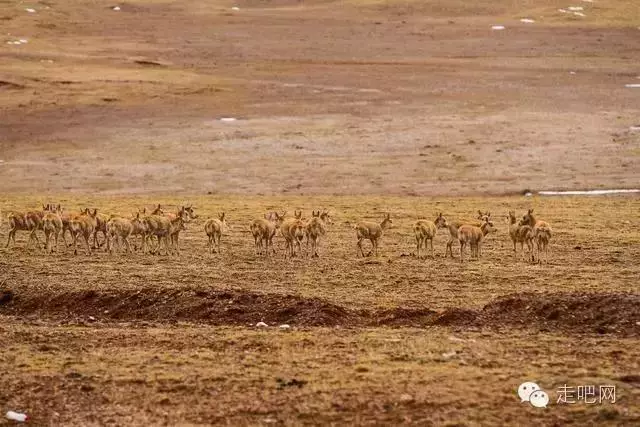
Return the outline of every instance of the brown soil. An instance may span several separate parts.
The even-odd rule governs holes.
[[[548,332],[572,334],[591,333],[639,337],[640,333],[640,294],[609,294],[559,293],[545,294],[529,293],[506,295],[486,305],[480,310],[449,309],[441,313],[426,308],[418,309],[403,308],[371,310],[353,310],[316,298],[303,298],[293,295],[279,295],[194,289],[169,290],[161,288],[141,288],[135,291],[116,291],[108,293],[97,291],[79,291],[56,294],[17,295],[6,289],[0,298],[0,314],[68,322],[78,320],[82,322],[139,321],[168,323],[191,322],[221,325],[252,326],[257,318],[272,326],[283,324],[301,327],[323,326],[360,327],[368,326],[423,327],[436,325],[461,328],[532,329]]]

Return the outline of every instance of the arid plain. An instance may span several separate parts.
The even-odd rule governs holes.
[[[168,1],[88,2],[72,1],[0,2],[0,211],[0,411],[27,411],[34,425],[521,425],[638,425],[640,421],[640,266],[640,200],[638,196],[524,197],[526,190],[640,188],[640,86],[640,5],[623,0],[510,2],[504,1]],[[18,232],[17,245],[6,248],[9,212],[39,209],[50,202],[74,212],[86,207],[126,216],[159,203],[170,211],[191,203],[199,217],[185,226],[179,256],[74,252],[61,246],[53,255],[25,247],[28,233]],[[300,210],[309,218],[312,210],[328,209],[333,219],[316,258],[284,259],[282,237],[275,237],[276,257],[256,256],[248,224],[266,212]],[[498,232],[488,235],[481,259],[461,264],[454,244],[454,258],[443,257],[447,232],[437,232],[434,258],[416,259],[412,223],[442,213],[449,219],[475,222],[477,210],[490,211]],[[506,218],[509,209],[523,215],[530,207],[554,228],[548,265],[514,259]],[[382,237],[379,257],[357,258],[354,224],[362,219],[379,222],[389,212],[394,224]],[[556,404],[558,387],[615,384],[618,400],[612,404]],[[220,254],[207,253],[204,220],[224,211],[229,219]],[[521,403],[515,389],[526,380],[536,381],[551,397],[547,409]],[[567,11],[580,5],[582,16]]]

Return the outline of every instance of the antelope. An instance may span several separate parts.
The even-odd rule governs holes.
[[[460,261],[463,262],[464,245],[470,244],[471,256],[479,259],[481,255],[481,247],[484,239],[487,234],[497,231],[490,219],[488,215],[480,227],[466,224],[459,227],[458,232],[458,239],[460,243]]]
[[[97,215],[97,209],[92,213],[86,208],[85,211],[79,215],[73,216],[69,221],[69,229],[71,232],[73,238],[74,254],[77,255],[77,242],[80,235],[84,238],[88,255],[91,255],[91,249],[89,243],[90,238],[96,227],[97,221],[96,217]]]
[[[525,214],[520,222],[521,225],[527,225],[533,227],[533,234],[536,245],[536,250],[538,254],[538,262],[542,262],[541,257],[541,253],[544,252],[545,263],[548,263],[548,247],[552,234],[552,230],[549,224],[545,221],[536,219],[533,215],[533,209],[529,209],[526,215]]]
[[[366,255],[369,256],[375,252],[375,256],[378,256],[378,247],[379,241],[385,230],[392,225],[392,221],[388,213],[380,224],[374,222],[364,221],[357,223],[355,227],[357,240],[358,240],[357,245],[361,255],[365,257],[362,246],[363,239],[368,239],[372,244],[372,250]]]
[[[62,225],[61,234],[65,248],[69,246],[67,243],[66,236],[67,230],[73,238],[71,231],[69,227],[69,221],[73,215],[65,212],[64,211],[60,204],[55,207],[55,211],[56,211],[60,217]]]
[[[124,242],[126,251],[131,253],[131,247],[128,238],[133,235],[140,234],[144,234],[145,230],[145,226],[144,221],[140,218],[140,214],[138,213],[130,219],[114,216],[110,218],[106,225],[107,236],[106,240],[107,252],[113,255],[114,244],[117,244],[120,250],[122,249],[122,243]]]
[[[456,221],[450,222],[446,221],[446,227],[450,233],[450,237],[447,243],[445,251],[445,259],[449,253],[453,259],[452,246],[453,242],[458,240],[458,230],[464,223],[461,221]]]
[[[10,212],[7,217],[10,228],[6,248],[8,248],[12,239],[15,247],[15,235],[17,231],[29,231],[30,233],[26,248],[28,249],[33,239],[35,239],[38,247],[40,246],[40,242],[36,233],[37,230],[42,228],[42,219],[44,216],[44,211],[30,211],[25,213],[15,212]]]
[[[485,211],[483,214],[481,210],[478,210],[478,215],[477,219],[481,220],[484,223],[487,218],[491,219],[490,218],[491,214],[489,211]]]
[[[421,220],[416,221],[413,228],[416,239],[417,247],[416,256],[420,259],[420,252],[423,245],[424,245],[426,251],[428,248],[428,243],[430,243],[431,249],[431,256],[434,257],[433,240],[437,233],[437,229],[442,228],[446,228],[447,224],[446,220],[440,212],[435,221]]]
[[[94,209],[94,215],[96,219],[96,226],[93,233],[93,248],[97,249],[106,243],[107,237],[107,231],[106,226],[108,222],[111,218],[110,216],[102,213],[98,213],[97,209]],[[97,236],[100,231],[103,236],[104,241],[102,245],[98,244]]]
[[[174,253],[179,254],[179,247],[177,246],[171,245],[172,236],[182,230],[185,224],[188,220],[187,215],[184,211],[180,211],[178,216],[172,219],[168,217],[157,215],[151,215],[144,218],[147,235],[151,236],[155,235],[158,239],[158,254],[161,250],[162,242],[164,242],[165,250],[165,254]],[[143,253],[145,253],[146,249],[145,245],[146,239],[143,239]]]
[[[225,214],[223,211],[218,218],[213,218],[206,221],[204,227],[205,232],[208,237],[208,245],[211,253],[215,252],[220,253],[220,241],[222,233],[226,227],[226,223]]]
[[[179,235],[180,231],[185,230],[184,224],[194,219],[198,218],[198,214],[197,216],[192,205],[186,206],[182,205],[176,214],[171,213],[165,214],[170,220],[174,220],[179,217],[183,217],[184,220],[181,226],[175,229],[172,235],[171,233],[170,239],[171,245],[176,247],[176,249],[179,253]],[[160,203],[157,207],[152,214],[163,214]]]
[[[533,241],[534,237],[533,230],[529,225],[516,224],[517,220],[514,211],[509,211],[508,215],[509,223],[509,234],[513,244],[514,258],[517,258],[517,254],[516,243],[520,242],[521,251],[524,257],[524,246],[525,242],[529,251],[533,257]]]
[[[466,224],[462,221],[456,221],[448,222],[446,227],[450,233],[450,237],[447,243],[445,250],[445,258],[449,254],[453,258],[452,246],[455,241],[458,241],[458,230],[461,226]],[[488,218],[490,218],[490,212],[483,213],[478,209],[478,215],[477,219],[479,219],[483,222]]]
[[[58,248],[59,236],[63,229],[63,225],[62,220],[59,214],[59,209],[52,206],[48,205],[42,221],[42,226],[45,236],[45,250],[49,253],[53,252],[53,248],[51,246],[51,241],[55,239],[55,244],[56,252]]]
[[[295,257],[296,253],[295,248],[298,247],[298,253],[301,253],[301,243],[304,238],[306,225],[302,218],[302,211],[294,211],[294,218],[288,219],[282,222],[280,226],[280,231],[285,241],[286,245],[284,257],[286,257],[288,253],[290,257]]]
[[[318,249],[320,238],[325,235],[327,226],[332,224],[332,220],[327,210],[323,210],[322,214],[319,210],[312,212],[312,219],[305,225],[305,234],[307,241],[307,254],[309,242],[311,242],[312,250],[311,257],[319,257],[318,253]]]
[[[280,215],[276,212],[272,212],[272,213],[264,215],[264,218],[260,218],[252,221],[250,224],[250,230],[255,241],[256,254],[261,254],[264,249],[264,256],[269,256],[269,248],[270,246],[273,252],[273,238],[283,222],[286,216],[286,212]]]

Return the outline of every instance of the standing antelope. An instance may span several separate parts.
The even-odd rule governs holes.
[[[416,221],[413,228],[417,245],[416,257],[420,259],[420,252],[423,245],[427,251],[429,242],[431,247],[431,256],[434,257],[433,240],[437,233],[437,229],[442,228],[446,228],[447,224],[446,220],[440,212],[435,221],[421,220]]]
[[[463,254],[465,245],[469,244],[471,253],[471,258],[475,257],[475,258],[479,259],[481,255],[481,249],[483,241],[486,235],[497,230],[494,226],[488,215],[480,227],[466,224],[461,226],[458,230],[458,239],[460,243],[460,261],[463,262]]]
[[[171,243],[174,235],[184,228],[184,224],[188,221],[186,212],[181,210],[175,218],[171,218],[167,216],[153,215],[145,216],[143,220],[145,224],[146,236],[156,236],[158,239],[158,243],[157,252],[160,254],[164,241],[165,254],[175,253],[179,254],[179,247]],[[143,238],[143,253],[146,253],[146,244],[147,238]]]
[[[312,211],[312,219],[305,225],[305,235],[307,239],[307,254],[309,242],[311,242],[312,250],[312,257],[319,257],[318,253],[318,249],[320,238],[326,234],[327,226],[332,224],[332,220],[327,210],[323,210],[323,212],[317,211]]]
[[[275,235],[277,230],[283,222],[286,216],[286,212],[281,215],[273,211],[272,213],[264,215],[264,218],[260,218],[252,221],[250,224],[250,230],[255,242],[256,254],[264,254],[265,256],[269,256],[269,248],[273,249],[273,244],[272,240]]]
[[[296,257],[296,253],[295,248],[298,247],[298,253],[301,254],[301,243],[304,238],[306,225],[302,218],[302,211],[294,211],[294,218],[288,219],[282,222],[280,226],[280,231],[284,239],[286,244],[284,256]]]
[[[38,247],[40,246],[40,242],[36,233],[37,230],[42,228],[42,219],[44,216],[44,211],[30,211],[25,213],[15,212],[10,212],[8,215],[8,221],[10,229],[6,246],[8,248],[12,239],[15,247],[15,235],[17,231],[29,231],[30,233],[26,248],[28,249],[32,241],[35,239]]]
[[[223,232],[226,227],[226,221],[225,214],[223,211],[219,216],[219,218],[210,219],[205,222],[204,229],[208,237],[208,245],[211,253],[215,252],[220,253],[220,242],[221,236]]]
[[[360,253],[363,257],[365,256],[363,251],[362,244],[363,240],[368,239],[372,244],[372,250],[366,255],[369,256],[375,252],[375,256],[378,256],[378,249],[379,241],[384,231],[392,225],[392,221],[388,213],[380,224],[367,221],[360,221],[355,227],[357,239],[358,240],[357,245]]]
[[[59,212],[59,204],[57,208],[51,205],[48,205],[42,221],[42,226],[45,236],[45,250],[49,253],[53,252],[53,249],[51,245],[53,239],[55,241],[55,249],[58,250],[59,236],[63,229],[63,224]]]
[[[92,213],[87,208],[82,214],[74,216],[69,220],[69,229],[71,232],[73,238],[74,254],[77,255],[77,244],[79,236],[82,236],[86,245],[87,253],[91,256],[91,248],[89,242],[91,236],[95,229],[97,222],[96,218],[97,210]]]
[[[131,252],[131,247],[128,238],[133,235],[145,233],[145,225],[138,212],[132,219],[125,218],[116,216],[112,216],[109,220],[106,225],[107,236],[106,241],[107,252],[112,255],[116,243],[119,250],[121,250],[124,242],[126,252]]]
[[[513,244],[514,258],[517,258],[517,254],[516,243],[520,243],[522,255],[524,256],[524,244],[526,244],[530,253],[533,257],[533,242],[534,236],[532,226],[517,224],[517,220],[514,211],[509,211],[508,215],[509,223],[509,234]]]
[[[552,230],[549,224],[542,220],[537,220],[533,215],[533,209],[529,209],[527,214],[523,216],[522,220],[520,222],[521,225],[530,225],[533,229],[533,234],[536,245],[536,250],[538,254],[538,262],[542,262],[541,253],[544,252],[545,263],[548,263],[548,248],[552,234]]]
[[[179,254],[179,235],[181,231],[186,229],[184,225],[188,222],[194,219],[198,218],[192,205],[184,206],[183,204],[176,214],[169,213],[165,215],[172,221],[179,217],[183,217],[183,221],[181,226],[175,229],[175,231],[171,234],[170,239],[171,245],[175,247]],[[161,212],[161,208],[160,203],[154,212],[159,211]]]
[[[93,249],[97,249],[106,243],[107,237],[107,231],[106,226],[108,222],[111,218],[110,216],[102,213],[98,213],[98,209],[94,209],[94,215],[96,219],[96,226],[93,232]],[[97,238],[98,233],[102,233],[103,239],[104,240],[102,244],[99,244]]]

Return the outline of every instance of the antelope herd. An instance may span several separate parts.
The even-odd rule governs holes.
[[[139,249],[137,244],[132,247],[130,240],[140,236],[139,250],[143,253],[180,254],[179,236],[189,222],[198,218],[192,205],[182,206],[175,212],[165,213],[160,204],[148,213],[146,208],[139,210],[129,218],[117,215],[108,215],[87,208],[75,213],[65,212],[60,205],[47,204],[40,210],[24,212],[10,212],[7,216],[9,231],[6,248],[15,243],[15,236],[18,231],[29,232],[27,250],[34,243],[49,253],[56,251],[61,237],[65,247],[73,246],[74,254],[78,254],[78,243],[83,244],[87,254],[104,246],[109,254],[119,251],[132,252]],[[273,239],[279,233],[285,242],[284,257],[303,256],[302,243],[306,242],[305,251],[308,256],[319,257],[319,245],[333,221],[328,211],[313,210],[311,219],[304,219],[302,211],[294,211],[294,217],[288,217],[286,212],[270,212],[250,222],[248,228],[254,240],[256,254],[268,257],[276,252],[273,246]],[[448,230],[450,236],[447,242],[444,256],[453,256],[452,244],[457,240],[460,245],[460,262],[464,260],[465,247],[469,246],[471,258],[480,258],[482,254],[482,245],[488,234],[496,231],[490,212],[478,212],[476,224],[447,220],[440,212],[434,221],[422,219],[415,221],[412,229],[416,240],[416,258],[426,257],[429,250],[433,259],[434,255],[433,241],[439,228]],[[532,208],[519,221],[514,211],[508,212],[509,236],[513,244],[514,258],[518,259],[517,246],[519,242],[521,256],[536,262],[548,262],[548,249],[552,233],[550,225],[534,216]],[[374,255],[378,256],[379,243],[383,235],[393,224],[390,214],[386,214],[380,222],[361,221],[353,225],[357,241],[357,253],[362,257]],[[223,211],[218,217],[206,220],[204,227],[210,253],[219,253],[221,249],[221,237],[227,229],[226,215]],[[363,243],[367,239],[371,245],[370,251],[365,255]],[[44,233],[45,239],[42,246],[37,233],[38,229]],[[67,231],[72,239],[68,244],[66,237]],[[102,243],[97,237],[102,234]]]

